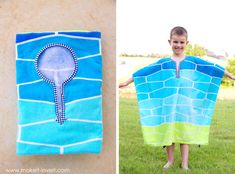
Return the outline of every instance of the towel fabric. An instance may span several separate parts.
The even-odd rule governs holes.
[[[133,76],[137,94],[140,116],[140,120],[145,143],[157,146],[162,146],[171,145],[172,143],[193,144],[198,144],[203,145],[208,143],[209,130],[217,95],[224,72],[224,69],[218,65],[208,62],[193,56],[187,56],[184,60],[180,62],[179,69],[180,70],[176,71],[176,62],[170,58],[163,58],[155,63],[141,69],[134,73]]]
[[[102,120],[102,95],[101,91],[102,81],[102,66],[101,43],[101,33],[96,31],[92,32],[84,31],[68,31],[64,32],[52,32],[24,33],[16,35],[16,75],[18,99],[18,122],[17,155],[56,154],[93,153],[100,153],[102,148],[103,131]]]

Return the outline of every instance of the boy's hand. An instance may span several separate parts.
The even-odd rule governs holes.
[[[230,79],[235,80],[235,75],[234,75],[230,73],[226,70],[225,71],[225,76],[229,77]]]
[[[127,86],[131,83],[132,83],[134,79],[132,78],[129,79],[125,82],[119,84],[119,88],[122,88]]]
[[[129,86],[125,83],[120,83],[119,86],[119,88],[123,88],[127,86]]]

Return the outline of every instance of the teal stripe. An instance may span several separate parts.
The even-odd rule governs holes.
[[[17,152],[16,150],[17,155],[34,155],[39,154],[37,155],[48,154],[60,154],[60,149],[56,147],[50,147],[35,145],[21,143],[17,142]]]
[[[102,148],[102,140],[97,140],[99,141],[87,142],[89,143],[80,144],[73,146],[64,148],[64,153],[66,154],[81,153],[79,154],[86,153],[92,153],[99,154],[101,152]]]
[[[68,105],[65,106],[65,114],[66,118],[75,118],[80,119],[93,120],[97,121],[97,120],[101,121],[102,119],[102,115],[101,111],[102,105],[102,99],[100,98],[95,98],[95,99],[80,101],[81,102],[72,103]]]
[[[102,138],[102,124],[93,123],[79,122],[65,121],[64,125],[60,125],[56,122],[54,121],[52,122],[24,127],[21,128],[21,140],[24,141],[28,141],[46,144],[50,144],[63,145],[72,144],[78,142],[85,141],[89,139],[98,138]]]
[[[54,104],[38,103],[26,101],[18,101],[18,116],[19,116],[18,120],[19,124],[24,124],[41,121],[45,120],[54,119],[56,118],[55,110],[55,106]]]

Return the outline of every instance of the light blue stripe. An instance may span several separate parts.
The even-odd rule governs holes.
[[[147,116],[151,114],[151,111],[149,110],[140,110],[140,116],[142,117]]]
[[[143,118],[142,117],[141,122],[142,126],[150,126],[159,125],[163,123],[164,123],[164,117],[160,116],[162,117],[158,116],[153,117]]]
[[[213,78],[212,81],[212,83],[214,83],[218,85],[220,85],[222,79],[220,78]]]
[[[164,88],[162,89],[161,89],[157,91],[151,93],[150,96],[152,98],[164,98],[172,95],[177,93],[177,89],[175,88]]]
[[[190,79],[195,82],[210,82],[211,78],[211,76],[210,78],[207,74],[206,76],[205,74],[198,71],[186,70],[180,70],[180,77],[182,78],[186,78]]]
[[[153,109],[152,113],[153,111],[153,115],[162,115],[163,109],[162,107],[158,107],[160,108]]]
[[[171,77],[175,77],[175,70],[163,70],[161,71],[160,71],[151,75],[148,76],[147,79],[148,82],[157,81],[163,81]]]
[[[214,94],[207,94],[207,98],[215,102],[216,100],[216,96],[218,95]]]
[[[199,116],[195,116],[194,118],[190,117],[188,118],[185,116],[179,113],[177,113],[173,114],[164,116],[157,116],[142,118],[141,121],[141,125],[144,126],[157,126],[166,123],[174,123],[174,122],[189,123],[203,126],[207,125],[210,125],[211,121],[211,119],[207,117]]]
[[[148,92],[151,90],[149,89],[151,84],[147,83],[144,84],[141,84],[136,87],[136,91],[139,92]]]
[[[211,84],[209,88],[208,92],[216,93],[216,95],[219,89],[219,87],[213,84]]]
[[[149,84],[150,91],[151,91],[162,88],[163,86],[163,82],[152,82],[147,84]]]
[[[135,85],[136,85],[146,82],[145,79],[145,77],[137,77],[139,78],[134,78],[134,81]]]
[[[191,88],[180,88],[179,90],[179,94],[189,97],[193,99],[204,99],[206,95],[206,94],[198,90]]]
[[[195,83],[194,86],[194,88],[201,90],[205,92],[207,92],[209,88],[210,84],[208,83]]]
[[[140,102],[139,100],[139,107],[142,109],[151,109],[157,107],[162,106],[163,102],[163,99],[148,99],[148,100]]]

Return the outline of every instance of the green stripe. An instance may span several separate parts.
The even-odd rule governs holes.
[[[144,138],[144,140],[146,144],[150,144],[156,146],[160,146],[171,145],[172,143],[191,144],[198,144],[203,145],[208,144],[209,130],[210,126],[201,126],[188,123],[184,123],[176,122],[174,123],[170,123],[162,124],[158,126],[142,126],[142,130]]]

